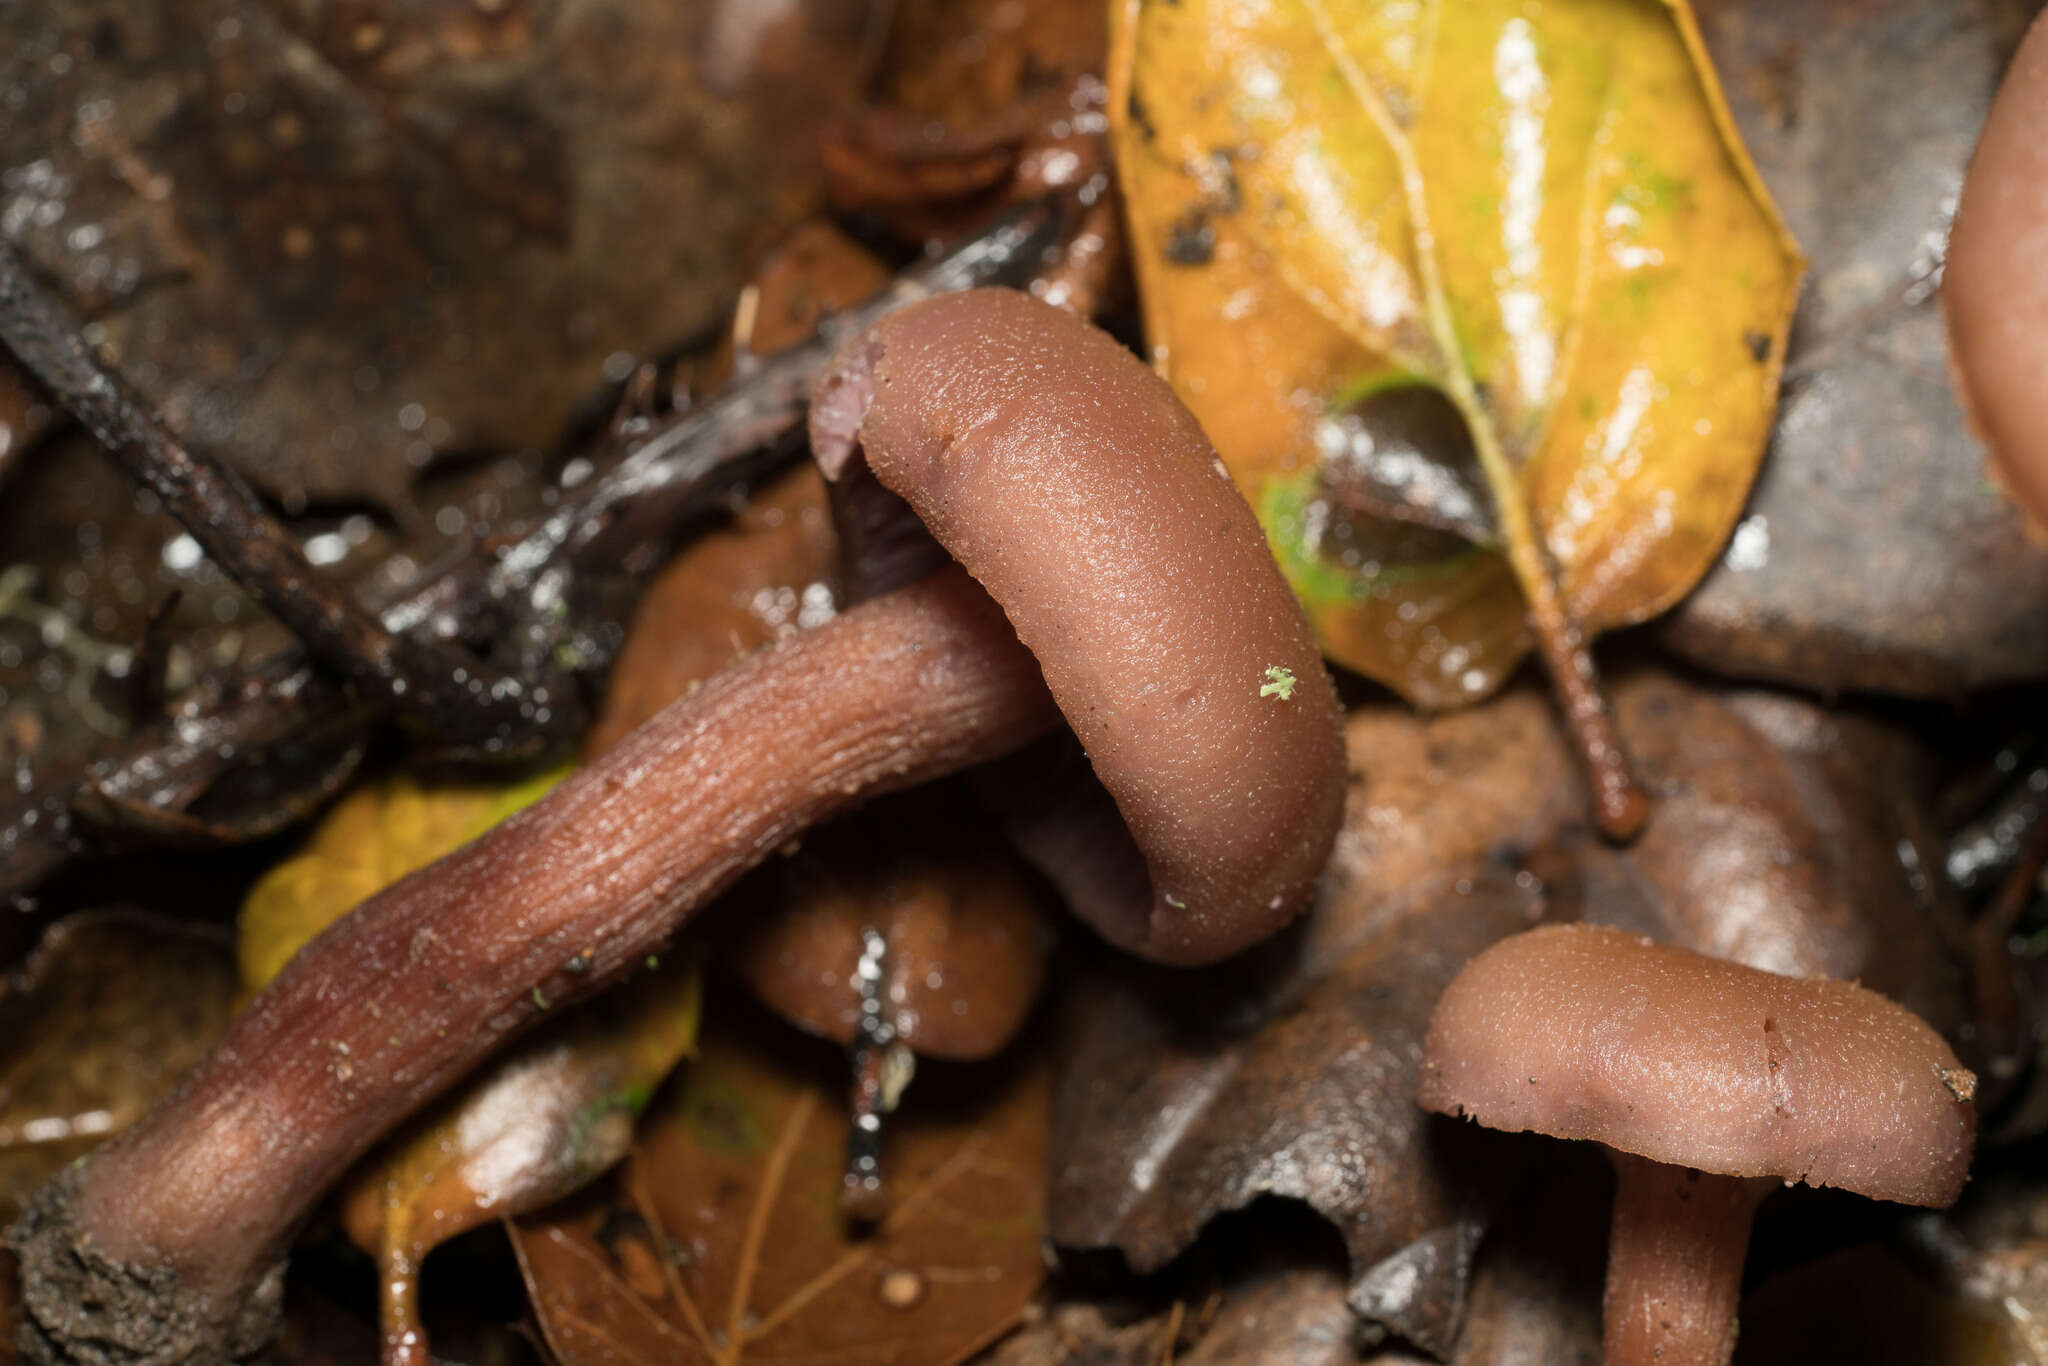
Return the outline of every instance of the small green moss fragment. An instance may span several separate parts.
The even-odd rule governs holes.
[[[531,991],[531,997],[536,1007],[544,1012],[550,1004],[538,986]]]
[[[1186,909],[1186,903],[1173,894],[1167,893],[1163,898],[1166,904],[1176,909]]]
[[[1260,697],[1276,697],[1284,701],[1290,699],[1298,681],[1290,669],[1284,666],[1272,666],[1265,671],[1265,682],[1258,692]]]

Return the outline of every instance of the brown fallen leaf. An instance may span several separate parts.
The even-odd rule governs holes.
[[[787,1020],[842,1045],[853,1044],[867,998],[852,970],[865,954],[864,935],[873,931],[885,946],[873,990],[889,1033],[920,1055],[961,1060],[991,1057],[1010,1042],[1038,999],[1052,942],[1043,889],[982,821],[962,812],[963,794],[948,788],[888,799],[806,837],[799,852],[773,865],[748,890],[761,906],[740,931],[734,950],[737,970],[758,997]]]
[[[586,754],[602,753],[649,716],[743,654],[836,610],[832,582],[837,546],[820,476],[807,463],[756,493],[728,526],[711,530],[694,540],[652,583],[636,609],[597,720],[585,741]]]
[[[963,1359],[1012,1324],[1040,1284],[1047,1070],[1042,1056],[1014,1057],[911,1091],[897,1117],[892,1156],[899,1195],[887,1217],[869,1231],[850,1226],[838,1211],[846,1133],[836,1114],[842,1087],[834,1054],[797,1041],[738,999],[713,999],[700,1056],[644,1117],[632,1157],[617,1179],[588,1195],[509,1224],[543,1333],[562,1366],[801,1360],[879,1366],[938,1366]]]
[[[999,0],[906,0],[897,5],[870,103],[827,131],[822,148],[829,195],[842,209],[881,214],[898,234],[929,239],[952,235],[970,218],[1005,202],[1079,185],[1103,172],[1101,82],[1106,37],[1104,9],[1092,0],[1043,0],[1027,6]]]
[[[1702,30],[1727,82],[1730,106],[1767,182],[1814,261],[1793,338],[1779,420],[1756,488],[1726,553],[1662,629],[1663,640],[1703,668],[1819,689],[1949,697],[1993,684],[2048,675],[2048,551],[2025,536],[2020,515],[1986,478],[1983,450],[1969,434],[1951,386],[1936,292],[1954,197],[2023,9],[2005,0],[1874,0],[1856,5],[1760,6],[1719,0],[1700,5]]]
[[[1430,1137],[1413,1105],[1415,1050],[1441,985],[1475,949],[1542,916],[1599,920],[1782,971],[1860,978],[1961,1037],[1966,1001],[1934,833],[1924,813],[1924,754],[1898,731],[1803,700],[1714,690],[1648,670],[1621,675],[1614,689],[1617,719],[1659,808],[1637,845],[1614,850],[1585,825],[1582,782],[1550,710],[1531,689],[1515,689],[1473,709],[1425,720],[1395,706],[1362,706],[1347,719],[1352,786],[1344,827],[1316,904],[1294,932],[1227,973],[1075,995],[1081,1017],[1056,1104],[1051,1232],[1061,1246],[1120,1248],[1141,1271],[1178,1256],[1209,1218],[1272,1192],[1302,1199],[1337,1226],[1351,1255],[1352,1304],[1364,1317],[1441,1356],[1454,1343],[1488,1195]]]
[[[866,0],[812,0],[750,15],[743,5],[644,6],[621,0],[426,6],[331,0],[272,7],[208,0],[145,13],[114,0],[65,0],[0,14],[0,83],[12,101],[0,138],[5,229],[87,317],[129,375],[191,441],[217,450],[285,502],[372,500],[403,516],[411,479],[440,452],[549,444],[612,356],[653,353],[718,321],[756,253],[815,202],[815,132],[867,78],[885,6]]]
[[[137,912],[103,911],[76,914],[55,924],[0,991],[0,1118],[0,1222],[12,1222],[24,1201],[48,1176],[139,1118],[212,1044],[229,1019],[235,988],[233,952],[224,935]]]

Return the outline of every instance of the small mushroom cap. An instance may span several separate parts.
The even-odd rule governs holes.
[[[1594,1141],[1654,1160],[1725,1175],[1781,1177],[1934,1208],[1954,1202],[1966,1177],[1975,1132],[1974,1079],[1930,1025],[1890,1000],[1848,982],[1779,976],[1603,927],[1574,924],[1541,928],[1498,943],[1473,959],[1443,993],[1425,1041],[1420,1099],[1427,1110],[1468,1116],[1488,1127]]]

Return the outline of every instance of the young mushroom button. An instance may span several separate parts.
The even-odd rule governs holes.
[[[1191,417],[1138,360],[1086,325],[1020,295],[979,293],[931,299],[886,318],[843,353],[818,396],[820,459],[843,472],[858,442],[876,471],[958,560],[733,665],[660,712],[532,807],[363,903],[302,949],[175,1092],[140,1123],[39,1190],[8,1236],[21,1265],[23,1336],[36,1362],[168,1366],[258,1357],[277,1326],[284,1254],[311,1207],[382,1136],[534,1020],[631,971],[738,877],[805,830],[861,802],[1014,753],[1068,717],[1144,854],[1151,887],[1137,906],[1095,916],[1110,939],[1162,961],[1205,962],[1253,944],[1300,910],[1334,841],[1344,783],[1338,709],[1306,625],[1246,508]]]
[[[1606,1362],[1611,1366],[1723,1366],[1733,1354],[1737,1298],[1752,1212],[1774,1180],[1839,1187],[1875,1198],[1939,1208],[1955,1201],[1966,1175],[1975,1133],[1974,1078],[1927,1023],[1883,997],[1846,982],[1778,976],[1602,927],[1571,925],[1538,929],[1497,944],[1476,957],[1445,990],[1424,1045],[1420,1103],[1428,1110],[1467,1116],[1488,1127],[1604,1143],[1618,1171],[1605,1299]]]

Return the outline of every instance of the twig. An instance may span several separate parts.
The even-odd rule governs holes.
[[[1041,202],[1010,212],[964,246],[906,273],[870,302],[826,320],[812,340],[758,362],[745,381],[651,436],[572,505],[562,508],[497,560],[485,591],[517,635],[519,667],[532,668],[551,660],[581,669],[602,669],[618,643],[589,629],[608,615],[593,611],[592,576],[615,575],[628,560],[643,558],[650,542],[660,544],[704,499],[706,488],[758,477],[787,461],[796,451],[776,444],[799,431],[812,379],[842,341],[894,309],[931,295],[1022,278],[1055,242],[1063,217],[1053,204]]]
[[[574,690],[545,672],[524,679],[505,674],[456,646],[421,635],[393,632],[322,579],[297,542],[240,477],[209,453],[186,447],[117,373],[99,363],[57,300],[35,281],[14,249],[0,244],[0,341],[96,437],[127,476],[150,490],[225,572],[300,636],[312,656],[385,705],[412,730],[485,753],[524,754],[565,742],[579,732],[585,719]]]
[[[618,645],[614,624],[681,527],[724,500],[731,485],[771,473],[796,452],[783,438],[801,428],[811,379],[843,335],[893,307],[931,294],[1024,278],[1054,244],[1063,221],[1056,209],[1035,204],[1004,215],[964,245],[919,267],[814,341],[764,361],[749,378],[699,408],[655,427],[631,454],[606,474],[563,493],[557,512],[501,555],[477,550],[428,573],[410,592],[378,610],[382,630],[394,637],[509,642],[529,677],[559,670],[577,681],[601,677]],[[136,735],[83,773],[39,783],[36,793],[0,808],[0,901],[26,894],[75,856],[95,850],[198,837],[199,831],[176,821],[228,769],[262,761],[267,748],[314,731],[340,736],[351,726],[364,733],[387,713],[388,696],[357,694],[325,685],[296,654],[214,682],[211,699],[174,728],[156,727]],[[161,819],[144,830],[74,818],[79,804],[98,814],[148,812]],[[214,830],[216,838],[255,838],[275,827]],[[294,820],[306,805],[287,791],[278,804]],[[329,787],[331,770],[309,785],[316,795]],[[101,801],[102,790],[119,793],[119,802]]]

